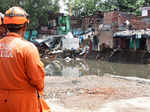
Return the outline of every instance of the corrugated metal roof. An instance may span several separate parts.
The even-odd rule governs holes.
[[[120,31],[113,34],[113,37],[131,37],[131,38],[136,36],[137,38],[141,36],[141,37],[144,36],[145,38],[149,38],[150,36],[150,29],[146,30],[132,30]]]

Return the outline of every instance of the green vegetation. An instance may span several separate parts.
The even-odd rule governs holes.
[[[148,1],[142,0],[71,0],[73,1],[69,3],[72,4],[73,10],[73,15],[84,16],[92,14],[96,11],[100,10],[101,11],[110,11],[116,9],[120,11],[128,12],[136,14],[139,14],[140,8],[141,7]]]
[[[78,17],[84,16],[91,15],[95,13],[97,11],[111,11],[115,9],[126,12],[128,12],[136,14],[140,14],[140,7],[144,6],[146,4],[150,3],[150,0],[68,0],[64,0],[68,6],[69,8],[71,4],[72,6],[72,14],[75,16],[80,16]],[[12,6],[20,6],[24,8],[29,13],[30,17],[30,24],[29,28],[31,29],[33,28],[37,28],[41,25],[47,25],[48,21],[49,12],[51,11],[54,12],[54,13],[59,11],[59,1],[61,0],[0,0],[0,12],[3,12],[3,14],[6,10],[7,9]],[[68,10],[69,12],[69,9]]]
[[[59,10],[58,0],[0,0],[0,12],[3,12],[4,13],[9,7],[14,6],[20,6],[26,10],[29,14],[30,16],[30,20],[29,29],[36,28],[37,28],[41,25],[47,25],[48,21],[48,13],[49,11],[58,12]]]

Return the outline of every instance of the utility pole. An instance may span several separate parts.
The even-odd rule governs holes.
[[[69,7],[70,12],[69,10],[70,13],[70,16],[72,16],[72,3],[70,3],[70,9]]]

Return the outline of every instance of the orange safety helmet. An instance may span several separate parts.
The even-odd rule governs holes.
[[[17,25],[22,24],[29,23],[28,15],[26,11],[20,7],[14,6],[16,7],[12,7],[8,9],[5,13],[4,19],[3,23],[4,21],[4,24],[19,24]]]

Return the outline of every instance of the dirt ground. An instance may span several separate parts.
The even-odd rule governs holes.
[[[116,77],[110,75],[110,74],[106,74],[103,76],[97,76],[93,75],[78,77],[77,78],[71,77],[65,77],[47,76],[45,80],[45,95],[44,97],[49,105],[50,105],[52,112],[150,112],[150,84],[149,80],[145,80],[133,78],[129,79],[121,77]]]

